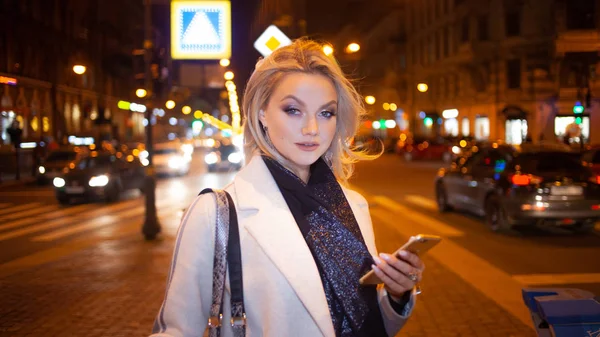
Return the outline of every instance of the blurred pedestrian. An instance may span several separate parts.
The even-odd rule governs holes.
[[[325,55],[320,44],[306,40],[297,40],[292,45],[281,48],[257,64],[245,91],[243,107],[245,112],[244,139],[247,164],[225,189],[231,194],[237,211],[240,235],[244,301],[248,336],[345,336],[393,336],[400,330],[412,311],[415,301],[415,286],[421,279],[424,266],[419,257],[408,252],[403,256],[377,255],[371,219],[366,198],[344,186],[352,171],[352,163],[359,160],[376,158],[351,149],[346,141],[355,135],[364,109],[361,96],[345,77],[334,59]],[[154,336],[200,336],[208,321],[212,295],[216,207],[213,195],[200,195],[192,204],[184,216],[178,234],[164,302],[157,317],[153,331]],[[373,268],[384,284],[378,287],[360,285],[359,279]],[[224,336],[232,336],[229,314],[230,291],[225,291],[223,322]]]
[[[10,138],[11,143],[14,147],[15,151],[16,168],[15,175],[15,180],[20,180],[21,163],[20,156],[20,147],[22,139],[22,134],[23,132],[18,121],[14,119],[10,127],[6,130]]]

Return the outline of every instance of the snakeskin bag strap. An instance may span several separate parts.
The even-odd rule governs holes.
[[[212,300],[208,322],[208,337],[220,337],[223,316],[222,311],[226,277],[226,266],[229,272],[231,295],[231,317],[230,322],[235,337],[244,337],[246,330],[246,317],[243,300],[243,284],[241,258],[241,250],[236,209],[232,199],[227,191],[212,189],[204,189],[200,194],[215,193],[217,209],[216,219],[214,265],[213,270],[213,281]]]

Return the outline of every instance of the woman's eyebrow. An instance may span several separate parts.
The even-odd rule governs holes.
[[[294,100],[299,104],[302,106],[305,106],[305,104],[302,100],[295,96],[290,94],[291,95],[286,95],[286,96],[282,98],[282,101],[289,98]],[[322,109],[329,106],[338,104],[336,100],[332,100],[324,104],[319,108]]]

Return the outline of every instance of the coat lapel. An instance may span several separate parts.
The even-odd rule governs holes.
[[[233,184],[237,201],[238,212],[242,214],[240,222],[261,247],[285,277],[324,335],[329,337],[335,334],[328,306],[319,272],[313,257],[278,187],[260,156],[255,156],[237,175]]]

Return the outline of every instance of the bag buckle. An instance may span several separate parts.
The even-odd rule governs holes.
[[[245,312],[244,314],[243,312],[242,316],[235,317],[231,317],[230,322],[232,327],[239,326],[246,326],[246,322],[247,320]]]
[[[222,321],[223,315],[221,314],[218,315],[220,316],[210,316],[208,319],[208,326],[212,328],[220,327],[222,325]]]

